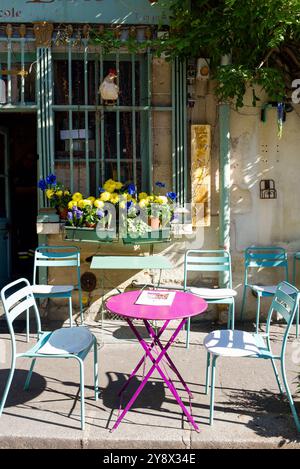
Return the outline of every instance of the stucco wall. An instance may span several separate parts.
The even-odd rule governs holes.
[[[251,107],[251,97],[250,92],[246,99],[246,106],[237,112],[232,109],[231,116],[231,246],[233,260],[233,273],[234,285],[239,293],[237,304],[238,310],[241,299],[244,272],[242,260],[243,250],[251,244],[281,246],[287,248],[290,261],[290,282],[292,271],[292,252],[300,248],[300,220],[298,216],[300,205],[299,181],[300,167],[299,151],[300,145],[300,107],[294,104],[294,111],[287,114],[287,119],[283,126],[282,138],[278,137],[277,116],[276,108],[268,109],[266,122],[261,122],[260,115],[260,108]],[[277,200],[261,200],[259,192],[259,184],[261,179],[274,179],[277,192]],[[264,269],[252,277],[264,284],[273,284],[282,279],[283,272],[268,269]],[[250,299],[248,312],[252,314],[255,307],[255,299],[250,294]],[[267,100],[262,93],[261,98],[261,105]],[[269,305],[269,301],[264,301],[265,305]]]

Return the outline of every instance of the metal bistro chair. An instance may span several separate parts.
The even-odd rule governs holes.
[[[220,304],[228,304],[229,306],[227,327],[234,329],[234,298],[238,293],[232,289],[232,281],[231,260],[230,253],[225,250],[188,250],[185,255],[184,266],[184,290],[187,290],[201,297],[207,301],[207,303]],[[192,271],[205,272],[227,272],[229,277],[228,282],[228,288],[206,288],[192,287],[188,285],[188,272]],[[189,348],[190,334],[190,318],[187,323],[187,332],[186,347]]]
[[[78,248],[74,246],[48,246],[39,246],[35,251],[33,279],[33,291],[35,298],[41,299],[48,298],[63,298],[68,299],[69,307],[70,326],[73,327],[72,306],[72,293],[76,287],[79,293],[80,314],[81,320],[81,324],[83,324],[83,316],[82,295],[80,279],[80,252]],[[77,271],[77,285],[53,285],[37,284],[37,269],[41,267],[75,267]],[[27,341],[29,341],[29,311],[27,311],[26,322],[26,329]]]
[[[94,347],[94,382],[95,400],[98,400],[98,369],[97,344],[95,336],[85,327],[76,327],[59,329],[53,332],[43,332],[41,329],[41,323],[39,313],[33,293],[33,289],[28,280],[23,278],[15,281],[4,287],[1,291],[1,297],[3,304],[12,344],[11,368],[0,405],[0,416],[2,414],[14,374],[17,358],[26,357],[32,360],[31,364],[23,390],[28,390],[32,374],[36,359],[45,358],[53,358],[74,359],[79,363],[80,373],[81,418],[81,429],[84,429],[85,423],[84,390],[84,360],[92,347]],[[13,321],[31,307],[34,309],[35,318],[37,326],[37,342],[28,350],[21,353],[17,353],[16,341],[14,332]],[[9,294],[10,289],[13,293]]]
[[[293,400],[287,381],[285,366],[285,356],[288,336],[297,310],[300,292],[294,287],[286,282],[281,282],[277,288],[268,314],[266,330],[266,334],[252,334],[244,331],[234,330],[216,330],[207,335],[204,340],[204,345],[207,351],[206,384],[206,394],[208,394],[209,380],[209,369],[211,366],[210,418],[209,416],[210,424],[213,424],[214,412],[214,394],[216,361],[218,357],[248,357],[271,360],[273,369],[280,393],[283,394],[283,391],[275,363],[276,360],[280,362],[281,372],[284,386],[294,420],[298,431],[300,431],[300,423]],[[270,340],[270,329],[272,317],[274,312],[278,313],[282,316],[286,323],[286,327],[283,336],[280,354],[274,354],[271,349]],[[292,295],[286,293],[287,289],[292,292]]]
[[[255,284],[250,284],[248,279],[249,273],[249,269],[255,269],[260,270],[266,268],[283,268],[285,273],[283,280],[288,281],[288,260],[286,250],[281,247],[260,247],[255,246],[246,248],[244,259],[245,264],[244,283],[243,297],[240,317],[243,321],[248,289],[252,291],[257,297],[256,322],[256,333],[258,333],[259,327],[260,310],[261,298],[274,296],[277,286],[275,285],[268,285],[264,286]],[[299,311],[296,312],[296,336],[298,336]],[[291,294],[292,290],[287,287],[286,293]]]

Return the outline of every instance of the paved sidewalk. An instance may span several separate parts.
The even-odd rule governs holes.
[[[108,432],[117,416],[118,402],[117,393],[141,355],[141,350],[125,323],[113,321],[105,323],[104,345],[99,346],[100,398],[97,404],[93,399],[93,388],[92,353],[86,358],[86,431],[80,431],[79,385],[79,371],[77,362],[69,360],[41,360],[36,364],[30,391],[22,391],[29,364],[28,359],[19,359],[13,383],[6,407],[0,421],[0,448],[166,448],[256,448],[300,447],[300,436],[296,431],[287,402],[279,396],[270,361],[250,359],[220,359],[217,367],[216,382],[215,423],[211,428],[208,424],[209,397],[204,394],[205,366],[206,356],[202,344],[205,334],[212,328],[211,324],[198,325],[192,332],[190,350],[184,348],[185,333],[181,332],[179,340],[171,350],[171,356],[194,393],[193,414],[200,427],[200,433],[196,433],[182,416],[179,406],[157,375],[152,378],[118,429],[112,433]],[[2,394],[10,360],[9,336],[2,332],[0,336],[0,393]],[[294,339],[294,334],[288,344],[287,370],[292,389],[296,391],[299,366],[291,361],[291,354],[296,351],[292,346]],[[276,324],[272,338],[274,350],[279,350],[282,327]],[[125,394],[124,403],[131,395],[141,379],[140,374],[132,382]],[[17,334],[19,350],[25,350],[27,345],[23,334]],[[91,328],[102,341],[98,323],[89,323]],[[175,382],[184,401],[188,405],[182,386]]]

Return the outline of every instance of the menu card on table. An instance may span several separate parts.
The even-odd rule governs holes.
[[[144,290],[139,296],[135,303],[135,304],[139,305],[162,306],[168,306],[172,305],[176,292],[154,291],[146,291]]]

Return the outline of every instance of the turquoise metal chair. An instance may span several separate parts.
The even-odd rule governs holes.
[[[94,347],[94,382],[95,400],[98,400],[98,368],[97,345],[96,338],[84,327],[74,327],[71,332],[75,344],[77,335],[82,341],[82,335],[86,336],[85,340],[86,346],[77,353],[59,353],[45,354],[39,352],[43,346],[52,340],[54,332],[42,332],[41,326],[40,316],[33,293],[33,290],[27,279],[23,278],[12,282],[1,290],[1,296],[11,339],[12,350],[11,359],[11,367],[0,405],[0,416],[2,414],[14,374],[17,358],[26,357],[32,360],[31,364],[23,390],[28,390],[32,374],[36,359],[51,358],[75,359],[79,363],[80,373],[81,416],[81,429],[84,429],[85,423],[84,388],[84,360],[92,347]],[[37,342],[28,350],[21,353],[17,353],[16,341],[14,332],[13,321],[31,307],[33,308],[37,327]],[[71,330],[67,328],[68,333]]]
[[[279,377],[275,362],[278,361],[280,365],[283,383],[295,423],[298,431],[300,431],[300,423],[286,377],[285,360],[287,341],[289,334],[298,306],[300,292],[297,288],[285,282],[281,282],[277,287],[268,315],[265,334],[251,334],[247,332],[235,330],[224,330],[214,331],[206,336],[204,340],[204,345],[207,351],[206,383],[205,390],[208,395],[209,383],[209,369],[211,366],[210,403],[210,415],[209,420],[212,425],[214,417],[214,398],[215,376],[216,361],[218,357],[248,357],[271,360],[272,366],[279,389],[280,393],[284,393]],[[270,329],[272,317],[274,312],[278,313],[282,316],[286,323],[286,327],[283,336],[280,354],[274,354],[271,349],[270,338]],[[291,295],[286,293],[287,290],[292,291]]]
[[[69,307],[70,326],[73,327],[72,306],[72,293],[76,287],[78,289],[80,309],[81,324],[83,324],[83,316],[82,295],[80,279],[80,252],[78,248],[74,246],[45,246],[39,246],[35,251],[33,281],[33,291],[35,298],[41,299],[48,298],[63,298],[68,299]],[[72,267],[76,268],[77,284],[75,285],[45,285],[37,283],[37,278],[38,268],[42,268],[55,267]],[[27,310],[26,317],[26,329],[27,341],[29,341],[29,313]]]
[[[234,329],[234,310],[235,302],[234,298],[238,293],[232,289],[232,279],[231,260],[230,253],[225,250],[189,250],[185,252],[184,269],[184,290],[187,290],[205,299],[207,303],[220,304],[229,304],[228,321],[227,327]],[[228,288],[206,288],[192,287],[188,285],[188,272],[192,272],[191,271],[204,273],[205,272],[221,272],[228,273]],[[189,348],[190,334],[190,317],[187,323],[187,330],[186,347]]]
[[[258,333],[259,328],[260,310],[261,298],[266,297],[273,297],[277,287],[276,285],[260,285],[249,283],[249,269],[255,269],[262,270],[268,268],[282,268],[284,271],[284,277],[282,280],[288,281],[288,260],[286,250],[281,247],[262,247],[252,246],[254,247],[249,247],[245,250],[244,261],[245,266],[244,279],[244,286],[242,304],[240,317],[242,321],[244,317],[244,311],[246,306],[247,292],[249,290],[253,292],[257,297],[256,320],[256,332]],[[296,334],[298,338],[299,313],[297,310],[296,319]],[[291,293],[288,290],[287,293]]]

